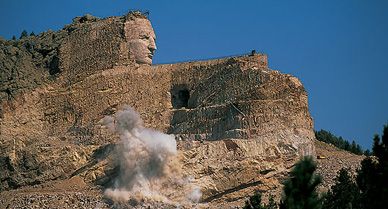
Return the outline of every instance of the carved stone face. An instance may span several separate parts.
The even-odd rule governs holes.
[[[129,49],[130,59],[135,59],[136,63],[143,64],[147,64],[152,65],[152,58],[156,49],[155,41],[156,37],[151,24],[148,19],[140,18],[135,18],[131,20],[128,20],[125,24],[125,34]]]

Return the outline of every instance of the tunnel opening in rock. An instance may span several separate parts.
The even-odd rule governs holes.
[[[173,108],[178,109],[183,108],[187,108],[189,107],[188,103],[189,103],[190,96],[190,92],[186,85],[177,85],[172,88],[171,95],[171,100]]]

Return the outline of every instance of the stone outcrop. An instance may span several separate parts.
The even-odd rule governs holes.
[[[146,127],[157,129],[169,134],[174,134],[178,143],[179,157],[185,176],[192,176],[201,187],[203,194],[201,201],[214,206],[240,204],[246,196],[258,189],[279,195],[280,181],[286,176],[289,169],[302,155],[315,155],[313,125],[308,108],[307,94],[299,80],[293,76],[269,69],[266,54],[257,54],[206,61],[159,65],[149,65],[138,62],[131,53],[132,47],[127,35],[133,29],[125,27],[132,17],[124,16],[99,19],[88,16],[74,19],[73,23],[58,32],[49,32],[17,41],[1,41],[0,133],[0,166],[3,170],[0,174],[0,191],[9,190],[77,177],[88,184],[105,186],[111,182],[117,169],[111,164],[112,153],[118,138],[99,126],[99,122],[104,116],[112,114],[124,104],[130,105],[140,113]],[[155,47],[145,55],[152,57]]]

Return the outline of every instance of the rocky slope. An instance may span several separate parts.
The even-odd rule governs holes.
[[[116,204],[102,196],[103,191],[102,187],[86,184],[82,178],[76,176],[68,179],[51,181],[44,184],[24,187],[19,189],[1,192],[0,204],[0,208],[109,208],[113,207],[120,208],[125,208],[125,205]],[[326,191],[333,183],[333,179],[337,174],[338,170],[344,167],[354,170],[363,158],[363,156],[359,156],[336,148],[331,145],[320,142],[315,140],[316,151],[320,156],[324,156],[327,158],[317,160],[318,164],[318,172],[323,178],[323,182],[320,186],[321,191]],[[230,203],[225,201],[217,201],[212,203],[192,205],[193,207],[204,208],[212,207],[217,208],[238,207],[243,205],[245,198],[240,199],[242,200]],[[271,184],[273,188],[280,182],[273,181],[269,178],[265,182],[268,186],[262,189],[265,194],[266,199],[270,193],[280,198],[280,190],[271,190]],[[158,204],[164,203],[146,203],[148,202],[137,203],[133,202],[129,207],[137,207],[141,208],[154,207]],[[160,207],[174,207],[173,205],[159,205]],[[245,187],[250,193],[249,187]],[[284,178],[287,175],[285,171]]]
[[[317,173],[321,175],[323,179],[323,182],[320,187],[320,190],[324,192],[328,190],[335,182],[335,179],[337,175],[339,170],[343,168],[347,168],[350,173],[354,176],[356,175],[356,171],[360,166],[361,161],[366,157],[363,155],[356,155],[347,151],[342,150],[332,145],[316,140],[315,143],[317,154],[321,159],[317,159],[318,165]]]

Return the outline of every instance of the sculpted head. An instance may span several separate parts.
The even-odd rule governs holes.
[[[135,61],[136,63],[143,64],[147,64],[152,65],[152,58],[156,49],[156,42],[155,44],[156,37],[150,22],[147,17],[139,12],[132,12],[127,15],[125,26],[125,36],[128,46],[130,59]]]

